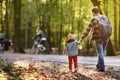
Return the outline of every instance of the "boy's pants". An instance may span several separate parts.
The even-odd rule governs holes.
[[[74,55],[76,56],[68,56],[69,62],[69,70],[72,71],[72,60],[74,63],[74,68],[78,68],[78,60],[77,59],[78,55]]]

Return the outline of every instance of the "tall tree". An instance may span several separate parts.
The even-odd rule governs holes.
[[[112,43],[111,44],[111,40],[109,40],[107,48],[107,54],[105,55],[110,56],[115,56],[115,54]],[[95,0],[91,0],[91,2],[92,2],[94,6],[98,6],[100,8],[100,1]],[[102,11],[100,9],[101,15],[102,13]]]
[[[4,0],[0,0],[0,24],[1,26],[0,27],[2,32],[3,32],[3,28],[2,21],[3,23],[2,19],[3,17],[2,8],[2,1]]]
[[[22,45],[22,41],[21,32],[20,25],[21,27],[21,16],[20,18],[21,12],[21,0],[13,0],[14,6],[14,52],[24,52]]]
[[[119,21],[119,25],[117,26],[119,26],[118,31],[118,47],[120,51],[120,0],[119,2],[119,19],[118,17]]]
[[[9,28],[8,15],[8,0],[6,0],[6,4],[5,2],[6,6],[6,13],[5,17],[6,25],[6,38],[9,39]]]
[[[46,5],[48,13],[46,17],[47,17],[46,23],[47,31],[47,41],[49,45],[50,51],[51,49],[51,25],[50,24],[51,20],[51,16],[52,6],[53,8],[52,4],[53,4],[52,0],[48,1],[47,1]]]
[[[108,0],[104,0],[103,4],[104,2],[104,11],[106,16],[108,16]]]
[[[58,49],[61,55],[61,51],[62,45],[61,46],[62,38],[62,26],[63,28],[62,23],[62,19],[63,15],[61,14],[63,14],[62,9],[63,11],[62,6],[62,0],[60,2],[61,7],[60,5],[60,7],[61,11],[60,9],[60,18],[61,16],[60,21],[60,31],[59,36],[60,34],[59,41],[59,46],[58,44],[59,48]]]
[[[114,47],[117,51],[117,17],[116,4],[116,0],[114,0]]]

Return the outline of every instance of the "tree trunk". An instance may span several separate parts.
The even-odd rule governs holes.
[[[60,34],[59,39],[58,50],[59,54],[63,54],[61,53],[62,51],[61,52],[62,45],[61,47],[62,43],[61,45],[62,39],[62,0],[61,1],[61,11],[60,16],[61,14],[60,26],[60,31],[59,36]]]
[[[112,45],[112,44],[110,40],[109,41],[107,47],[107,51],[106,49],[107,53],[106,56],[115,56],[115,53],[113,49],[112,51],[113,47],[111,47]]]
[[[117,19],[116,6],[116,0],[114,0],[114,47],[116,51],[117,49]]]
[[[2,7],[2,0],[0,0],[0,16],[1,14],[0,19],[0,24],[1,32],[3,32],[3,26],[2,21],[3,23],[2,18],[3,18]]]
[[[104,11],[106,16],[108,16],[108,0],[104,0]]]
[[[22,40],[20,28],[21,23],[20,19],[21,20],[20,16],[21,8],[21,0],[13,0],[14,6],[14,52],[24,52],[22,45],[23,47],[22,42]]]
[[[5,2],[6,6],[6,13],[5,17],[6,23],[6,37],[9,41],[9,28],[8,15],[8,0],[6,0],[6,4]]]
[[[50,45],[51,41],[51,32],[50,19],[51,18],[50,15],[47,15],[47,18],[49,19],[45,19],[45,26],[47,30],[46,36],[47,38],[47,44],[46,42],[47,52],[46,50],[47,54],[50,54],[51,48],[51,43]],[[47,5],[47,7],[48,7],[48,6]]]
[[[114,56],[115,54],[112,43],[111,44],[111,40],[109,40],[107,48],[107,56],[112,56],[110,55]],[[94,6],[98,6],[100,9],[100,1],[95,0],[91,0],[91,2],[92,2]],[[102,13],[101,8],[100,10],[101,15]]]
[[[120,1],[119,3],[119,19],[118,17],[119,21],[119,25],[118,28],[119,26],[118,33],[118,47],[120,51]]]

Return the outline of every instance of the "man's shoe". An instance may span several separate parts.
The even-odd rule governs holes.
[[[101,72],[105,72],[105,70],[103,69],[98,69],[97,71]]]
[[[97,72],[99,69],[100,68],[96,68]]]

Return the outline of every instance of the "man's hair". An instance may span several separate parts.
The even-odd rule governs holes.
[[[38,29],[41,30],[45,33],[45,29],[41,27]]]
[[[96,13],[100,13],[100,10],[98,6],[94,6],[96,7],[92,8],[92,12]]]

